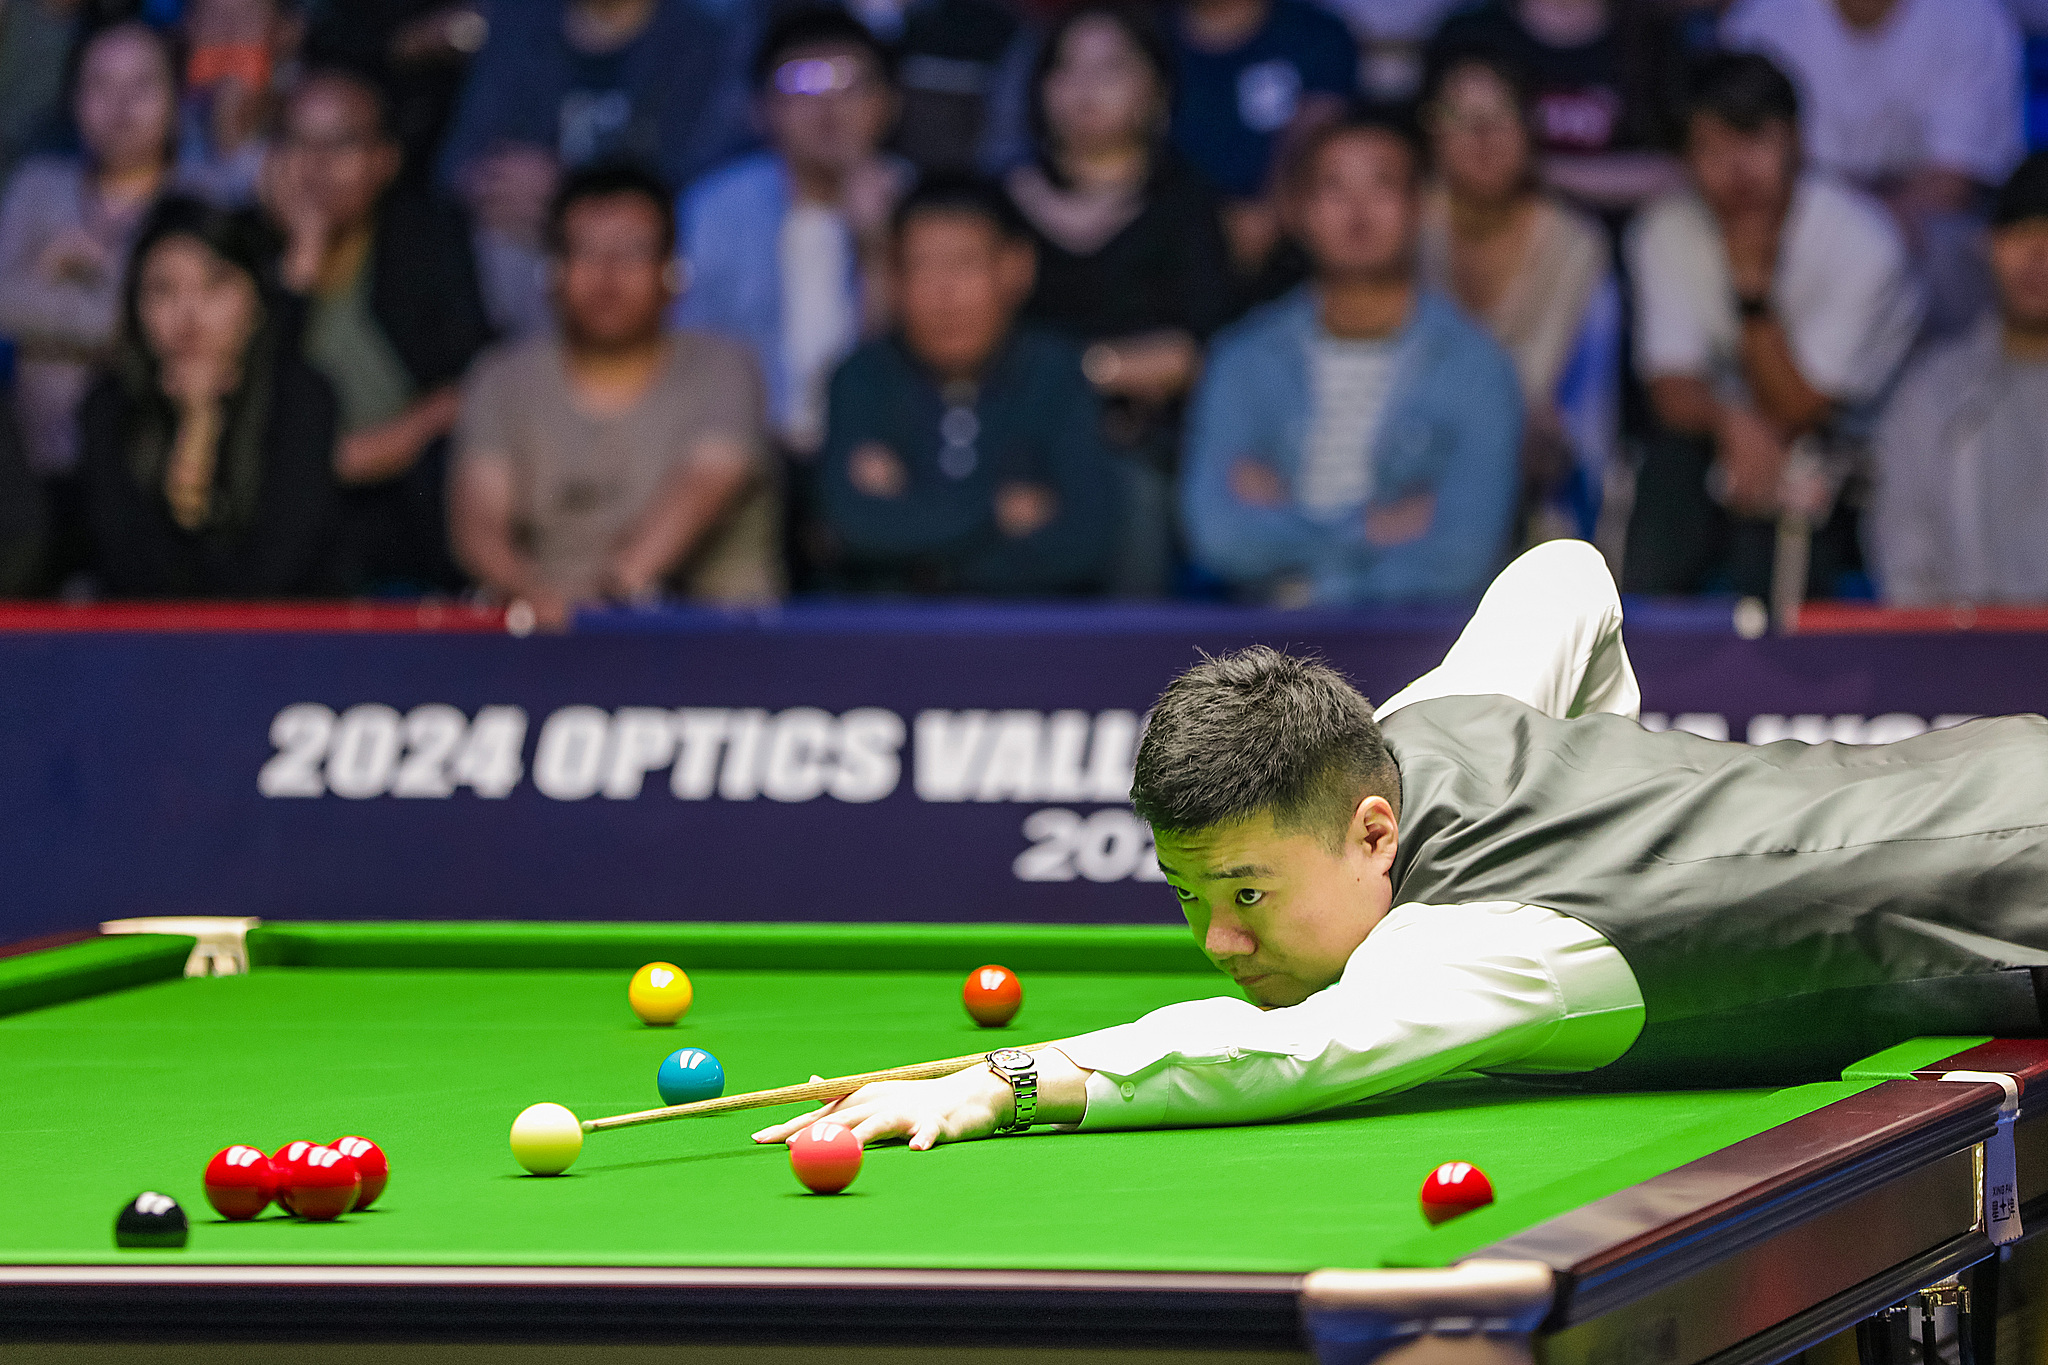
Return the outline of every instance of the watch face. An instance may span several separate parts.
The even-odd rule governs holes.
[[[988,1055],[991,1065],[1008,1070],[1021,1070],[1033,1067],[1036,1061],[1030,1053],[1019,1049],[1008,1048],[995,1051]]]

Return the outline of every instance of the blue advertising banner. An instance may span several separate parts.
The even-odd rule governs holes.
[[[1204,608],[799,608],[750,619],[674,611],[583,620],[574,636],[517,638],[487,633],[1,631],[0,943],[140,914],[225,914],[288,918],[445,918],[1174,921],[1145,830],[1124,804],[1140,718],[1162,685],[1199,655],[1255,642],[1320,652],[1379,698],[1435,664],[1461,624],[1457,615],[1260,613]],[[1983,633],[1737,639],[1721,613],[1649,611],[1634,614],[1627,639],[1645,690],[1646,723],[1739,740],[1882,742],[1974,714],[2048,709],[2048,635]]]

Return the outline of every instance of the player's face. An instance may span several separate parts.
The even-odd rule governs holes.
[[[1202,949],[1259,1005],[1270,1008],[1295,1004],[1337,981],[1352,953],[1392,905],[1390,874],[1398,839],[1394,813],[1381,797],[1362,800],[1340,847],[1333,849],[1318,833],[1278,830],[1270,814],[1190,833],[1161,832],[1157,837],[1159,862]]]

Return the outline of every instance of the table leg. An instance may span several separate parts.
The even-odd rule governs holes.
[[[1856,1329],[1859,1365],[1908,1365],[1912,1349],[1910,1326],[1911,1308],[1902,1302],[1886,1308],[1858,1325]]]

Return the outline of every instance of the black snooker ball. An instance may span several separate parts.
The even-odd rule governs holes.
[[[115,1227],[115,1241],[120,1248],[180,1249],[186,1245],[189,1229],[187,1217],[180,1205],[171,1197],[155,1192],[144,1192],[133,1199],[119,1212]]]

